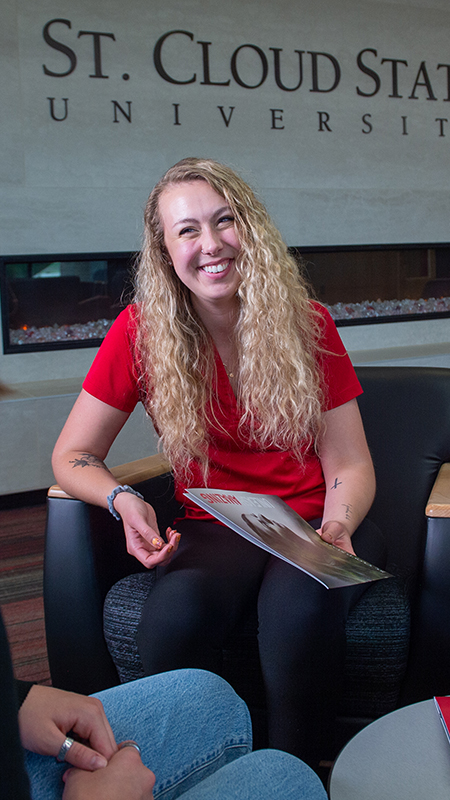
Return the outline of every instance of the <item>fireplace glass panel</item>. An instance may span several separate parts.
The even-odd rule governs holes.
[[[326,305],[338,326],[380,322],[430,318],[450,315],[450,246],[440,245],[344,248],[292,248],[293,253],[301,265],[317,299]]]
[[[104,256],[96,254],[91,256],[40,257],[3,260],[2,277],[2,308],[4,353],[92,346],[98,346],[116,317],[125,306],[131,290],[130,278],[133,254],[108,254]]]

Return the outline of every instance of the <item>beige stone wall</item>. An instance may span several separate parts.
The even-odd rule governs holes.
[[[55,482],[51,467],[51,456],[54,445],[81,387],[81,380],[62,380],[28,382],[16,386],[13,394],[0,400],[0,436],[2,455],[0,462],[0,495],[47,488]],[[130,417],[114,443],[106,460],[110,467],[150,455],[157,452],[157,442],[153,427],[139,406]]]
[[[143,206],[153,184],[167,167],[186,155],[208,155],[233,165],[256,187],[290,245],[331,245],[450,241],[448,42],[450,26],[449,0],[245,0],[200,2],[196,0],[76,0],[3,0],[0,33],[0,255],[138,250],[140,244]],[[1,467],[0,494],[42,487],[53,481],[48,457],[96,351],[89,349],[0,356],[0,378],[16,387],[17,395],[0,403]],[[359,362],[448,363],[450,321],[435,320],[340,329],[347,347]],[[116,463],[147,454],[147,442],[142,442],[142,418],[133,416],[111,458]]]

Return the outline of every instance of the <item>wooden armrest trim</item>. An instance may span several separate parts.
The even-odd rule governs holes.
[[[168,460],[162,454],[157,454],[112,468],[110,471],[118,481],[118,483],[131,485],[153,478],[171,471],[171,466]]]
[[[133,485],[166,473],[171,471],[171,466],[169,462],[163,455],[157,454],[112,468],[111,472],[117,480],[118,484],[126,484]],[[60,488],[56,483],[48,489],[47,497],[63,499],[75,499]]]
[[[58,484],[54,484],[48,489],[47,496],[48,498],[71,499],[77,499],[62,490]]]
[[[450,517],[450,463],[444,463],[441,467],[431,492],[425,512],[428,517],[437,517],[446,518]]]

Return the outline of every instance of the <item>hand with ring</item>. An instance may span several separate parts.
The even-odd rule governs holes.
[[[19,711],[19,727],[22,744],[27,749],[40,754],[55,757],[59,760],[84,770],[92,771],[105,767],[118,748],[112,731],[100,701],[96,698],[87,697],[46,686],[34,685],[30,690]]]
[[[126,747],[132,747],[136,749],[140,756],[141,754],[141,750],[138,744],[133,740],[124,740],[118,745],[118,749],[120,750]]]
[[[57,762],[64,762],[69,751],[71,747],[74,743],[74,739],[70,738],[71,737],[66,737],[64,741],[56,758]]]

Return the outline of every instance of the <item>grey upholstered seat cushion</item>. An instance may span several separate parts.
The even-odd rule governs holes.
[[[369,587],[350,614],[347,623],[347,656],[344,693],[340,714],[346,717],[374,718],[395,709],[397,703],[401,682],[406,669],[410,625],[409,604],[400,582],[394,578],[374,583]],[[104,609],[104,632],[108,647],[117,669],[121,682],[133,680],[144,675],[135,639],[142,608],[155,581],[155,572],[143,572],[126,577],[113,586],[106,598]],[[256,613],[247,619],[240,630],[236,631],[224,651],[224,676],[249,703],[261,694],[255,689],[262,683],[258,672],[258,661],[256,639]]]
[[[115,584],[107,594],[104,605],[104,633],[108,648],[117,669],[121,684],[144,676],[144,671],[140,659],[135,639],[137,627],[139,623],[143,606],[153,586],[156,576],[154,570],[130,575]]]
[[[347,650],[344,691],[341,709],[342,715],[357,717],[376,717],[391,711],[396,707],[402,682],[406,669],[409,648],[410,628],[410,610],[408,598],[399,579],[392,578],[374,583],[366,591],[353,609],[348,618],[346,627],[347,641]]]

